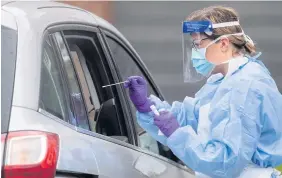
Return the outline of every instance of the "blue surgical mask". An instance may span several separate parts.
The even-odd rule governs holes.
[[[208,77],[211,73],[215,67],[215,64],[210,63],[206,58],[205,56],[206,54],[206,49],[208,48],[203,48],[195,50],[196,49],[192,48],[192,52],[191,57],[193,66],[196,70],[199,73],[204,76]]]

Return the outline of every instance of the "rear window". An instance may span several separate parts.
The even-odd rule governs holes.
[[[17,36],[17,32],[14,30],[9,28],[2,25],[1,26],[1,52],[2,50],[1,57],[1,110],[1,134],[7,132],[9,123],[11,109],[12,103],[13,93],[14,79],[16,62],[16,58]]]

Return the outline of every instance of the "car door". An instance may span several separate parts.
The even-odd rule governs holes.
[[[112,32],[108,30],[103,30],[103,38],[106,44],[108,52],[111,57],[112,61],[118,76],[118,80],[115,82],[121,81],[125,81],[128,76],[135,75],[140,75],[146,78],[148,82],[149,92],[162,99],[163,99],[162,95],[159,90],[154,83],[150,74],[142,62],[129,46],[124,42],[117,35]],[[169,175],[175,177],[191,177],[194,172],[182,165],[180,161],[173,155],[169,148],[162,145],[155,140],[145,131],[137,124],[136,119],[136,110],[132,103],[129,100],[128,96],[123,87],[123,94],[119,97],[124,97],[128,104],[124,107],[128,107],[131,112],[131,121],[134,125],[135,133],[138,138],[138,142],[137,146],[141,149],[138,149],[142,154],[150,157],[155,159],[156,158],[169,168],[167,172],[164,176],[165,178]]]
[[[53,38],[56,42],[62,58],[64,62],[64,70],[69,89],[74,112],[76,130],[82,140],[87,143],[82,145],[84,149],[93,151],[84,153],[80,151],[79,145],[76,145],[76,152],[90,158],[94,156],[99,172],[94,174],[100,177],[135,177],[137,178],[150,177],[158,175],[164,175],[167,169],[167,165],[154,158],[146,156],[139,152],[133,137],[131,124],[125,123],[128,108],[124,106],[123,99],[118,98],[120,91],[116,88],[103,88],[102,86],[113,82],[112,70],[109,68],[106,56],[104,54],[100,42],[99,32],[97,28],[72,24],[71,26],[65,25],[51,28]],[[90,159],[82,165],[79,165],[84,168],[78,171],[82,173],[88,173],[87,170],[91,170],[93,164]],[[58,169],[62,169],[62,162]],[[72,160],[67,164],[72,164]]]

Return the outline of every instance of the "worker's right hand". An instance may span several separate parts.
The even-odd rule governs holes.
[[[168,137],[177,130],[180,126],[176,118],[173,113],[170,112],[165,110],[166,111],[160,111],[160,115],[155,115],[154,118],[154,123],[166,137]]]
[[[130,76],[124,84],[125,89],[126,88],[129,88],[129,94],[130,98],[138,111],[141,112],[147,112],[151,111],[150,107],[151,103],[147,96],[147,84],[145,80],[145,79],[140,76]]]

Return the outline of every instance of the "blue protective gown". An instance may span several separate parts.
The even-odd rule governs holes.
[[[205,174],[212,177],[238,177],[244,168],[249,164],[255,164],[261,167],[275,167],[282,164],[282,96],[279,92],[275,83],[270,74],[261,61],[252,58],[242,57],[225,78],[222,74],[216,74],[210,77],[207,82],[197,93],[194,98],[186,97],[183,102],[175,102],[171,105],[151,95],[150,98],[155,104],[158,110],[164,108],[169,110],[174,113],[181,127],[178,129],[168,138],[162,135],[158,135],[158,129],[153,123],[153,112],[143,113],[137,112],[137,120],[141,127],[142,127],[157,140],[171,149],[173,153],[189,167],[195,171]],[[208,139],[201,139],[197,132],[199,113],[199,108],[207,103],[211,104],[208,115],[211,125]]]

